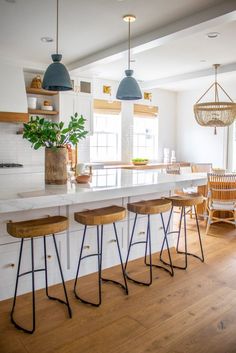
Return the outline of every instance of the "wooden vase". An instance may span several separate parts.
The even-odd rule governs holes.
[[[64,147],[60,147],[56,148],[45,148],[45,183],[48,184],[54,184],[59,185],[66,184],[67,182],[67,149]]]

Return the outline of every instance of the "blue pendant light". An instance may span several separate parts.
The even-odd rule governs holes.
[[[56,41],[56,54],[51,55],[53,62],[48,67],[44,75],[43,81],[42,85],[43,89],[57,91],[65,91],[72,90],[72,85],[68,71],[64,65],[60,62],[62,58],[62,54],[58,54],[58,33],[59,11],[59,0],[57,0],[57,20]]]
[[[128,22],[128,70],[125,70],[126,77],[122,79],[120,83],[117,91],[116,98],[120,100],[137,100],[142,99],[142,94],[139,86],[137,82],[133,76],[132,78],[133,72],[134,71],[130,69],[130,61],[131,63],[130,56],[130,23],[135,21],[136,17],[133,15],[126,15],[123,17],[123,21]]]

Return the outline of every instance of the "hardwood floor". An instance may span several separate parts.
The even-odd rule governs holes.
[[[204,264],[192,257],[189,261],[189,266],[187,271],[176,270],[173,279],[167,273],[158,269],[154,269],[154,281],[151,287],[138,286],[129,281],[129,296],[124,295],[121,289],[111,284],[103,284],[103,304],[98,308],[84,305],[75,299],[72,292],[73,280],[67,283],[74,318],[68,319],[65,307],[59,303],[47,300],[43,290],[38,291],[36,300],[37,320],[36,332],[32,335],[25,334],[15,329],[8,319],[12,301],[10,300],[0,302],[0,353],[9,353],[133,353],[236,353],[236,229],[229,225],[215,225],[211,227],[210,232],[213,236],[205,236],[202,222],[202,233],[206,260]],[[31,307],[30,302],[31,296],[27,294],[20,298],[20,312],[17,317],[26,323],[29,317]],[[82,279],[82,293],[94,300],[96,289],[92,281],[97,277],[93,274]],[[131,263],[130,268],[132,274],[143,278],[146,270],[143,265],[143,261],[138,260]],[[193,250],[198,251],[197,237],[193,227],[193,220],[188,219],[189,239]],[[107,276],[119,276],[119,266],[105,271]],[[62,295],[61,286],[54,286],[50,291]],[[174,260],[181,261],[175,254]]]

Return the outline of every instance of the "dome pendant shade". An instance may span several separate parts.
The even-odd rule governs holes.
[[[123,78],[119,85],[118,90],[116,96],[117,99],[122,100],[135,100],[142,99],[142,94],[139,86],[136,80],[132,77],[133,73],[133,70],[125,70],[126,77]]]
[[[72,85],[69,74],[65,66],[61,63],[60,62],[62,58],[62,54],[53,54],[52,57],[53,63],[50,64],[45,72],[42,85],[43,89],[57,91],[65,91],[72,90]]]
[[[125,15],[124,17],[123,15],[123,20],[128,23],[128,68],[129,69],[125,70],[126,77],[124,77],[120,83],[117,91],[116,98],[120,100],[137,100],[142,99],[142,94],[139,86],[136,80],[132,76],[134,71],[130,69],[130,65],[131,61],[130,56],[131,47],[130,42],[131,35],[130,34],[130,23],[135,21],[136,17],[133,15]]]
[[[43,81],[42,85],[43,89],[57,91],[65,91],[72,90],[72,85],[69,74],[65,66],[61,63],[60,62],[62,58],[62,55],[58,53],[59,31],[59,0],[56,0],[56,8],[57,12],[56,21],[56,54],[51,55],[53,62],[48,67],[44,75]]]

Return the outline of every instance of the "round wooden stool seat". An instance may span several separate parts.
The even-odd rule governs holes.
[[[137,214],[157,214],[166,212],[170,210],[172,206],[172,205],[171,201],[164,199],[157,199],[153,200],[141,201],[133,203],[129,203],[127,204],[127,208],[128,210]]]
[[[61,216],[53,216],[51,217],[43,218],[26,221],[16,222],[11,222],[7,223],[7,230],[10,235],[14,237],[21,238],[31,238],[39,236],[45,236],[64,231],[68,229],[68,221],[67,217]]]
[[[168,200],[172,202],[172,206],[181,207],[195,206],[203,203],[204,199],[202,195],[198,194],[188,194],[183,195],[175,195],[168,197],[166,197],[166,200]]]
[[[106,207],[97,209],[89,210],[74,213],[74,219],[78,222],[84,225],[101,225],[114,223],[116,222],[124,219],[126,215],[126,210],[124,207],[116,206],[110,206]]]

